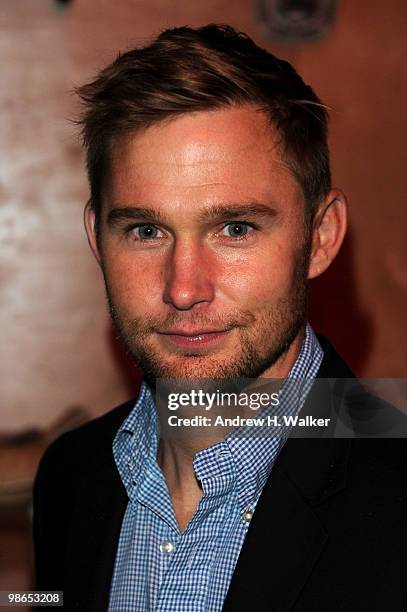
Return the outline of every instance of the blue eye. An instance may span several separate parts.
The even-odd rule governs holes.
[[[147,224],[142,224],[144,225],[139,225],[133,228],[132,232],[138,239],[143,240],[150,240],[159,237],[160,232],[159,232],[158,228],[153,225]]]
[[[250,229],[252,229],[250,225],[244,222],[234,222],[232,223],[228,223],[223,229],[223,234],[229,237],[234,238],[239,238],[244,237],[248,233]]]

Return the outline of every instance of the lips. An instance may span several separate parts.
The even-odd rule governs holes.
[[[218,330],[210,329],[204,330],[200,329],[196,330],[176,329],[173,329],[164,332],[160,332],[161,334],[166,335],[174,335],[188,337],[195,337],[202,336],[208,334],[223,333],[228,330]]]
[[[164,339],[165,342],[177,348],[183,349],[214,347],[224,339],[230,331],[229,329],[225,330],[193,330],[177,329],[164,332],[160,332],[160,336]]]

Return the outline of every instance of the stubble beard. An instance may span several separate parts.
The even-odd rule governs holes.
[[[228,317],[221,320],[215,320],[197,311],[187,319],[184,312],[173,312],[160,319],[151,317],[129,318],[117,308],[106,281],[106,292],[110,314],[118,335],[130,354],[142,370],[147,383],[155,389],[157,379],[184,380],[235,380],[243,378],[258,378],[284,355],[305,325],[308,299],[308,282],[307,278],[310,253],[310,245],[308,240],[297,253],[295,271],[292,286],[288,294],[282,297],[258,317],[247,311],[229,313]],[[232,356],[228,358],[222,358],[211,355],[199,355],[192,352],[174,354],[169,358],[160,354],[151,343],[151,336],[158,330],[169,329],[193,322],[196,327],[219,329],[230,328],[239,329],[239,345]]]

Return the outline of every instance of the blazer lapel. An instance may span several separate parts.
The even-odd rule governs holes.
[[[86,467],[86,475],[82,480],[82,494],[78,494],[78,503],[74,519],[66,570],[67,580],[67,592],[72,594],[72,602],[65,602],[67,609],[82,610],[88,612],[100,612],[108,609],[109,594],[117,547],[123,518],[127,503],[127,496],[115,466],[111,450],[100,455]]]
[[[314,505],[322,502],[345,486],[346,469],[349,451],[350,440],[321,437],[317,439],[308,437],[300,438],[290,437],[284,446],[271,472],[259,500],[240,554],[223,608],[223,612],[238,612],[249,609],[254,612],[266,611],[285,612],[291,609],[298,597],[323,549],[328,537],[323,526],[313,510]],[[324,387],[320,380],[318,385],[312,388],[301,414],[333,414],[329,381]]]

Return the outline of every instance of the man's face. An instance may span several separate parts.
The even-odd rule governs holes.
[[[304,198],[300,187],[281,162],[276,134],[263,114],[250,107],[244,107],[189,114],[118,141],[113,148],[110,178],[103,195],[99,249],[112,315],[122,337],[150,380],[157,378],[197,378],[254,377],[264,374],[276,375],[276,367],[285,357],[288,347],[300,342],[305,316],[309,242],[304,226]]]

